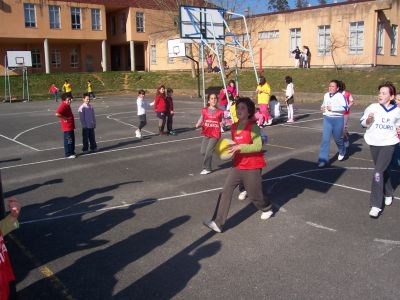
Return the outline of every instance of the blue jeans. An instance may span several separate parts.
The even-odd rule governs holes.
[[[72,156],[70,155],[75,155],[75,139],[74,130],[70,131],[64,131],[64,147],[65,157]]]
[[[323,128],[322,141],[320,147],[319,162],[329,163],[330,141],[331,135],[333,135],[334,140],[337,146],[340,155],[345,155],[346,150],[344,146],[343,137],[343,131],[344,121],[343,116],[339,117],[332,117],[324,116],[323,121]]]
[[[82,134],[83,146],[82,151],[88,151],[89,145],[90,142],[90,150],[96,150],[97,146],[95,139],[95,133],[94,128],[82,128]]]

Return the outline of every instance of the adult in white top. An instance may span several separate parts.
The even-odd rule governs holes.
[[[378,103],[374,103],[368,106],[360,120],[362,126],[367,128],[363,138],[370,147],[371,155],[375,165],[371,188],[370,201],[371,209],[369,215],[374,218],[378,217],[382,209],[383,203],[383,199],[385,199],[385,205],[391,205],[393,197],[393,189],[390,177],[390,164],[395,147],[399,142],[398,134],[400,125],[400,109],[393,101],[396,94],[396,89],[392,83],[388,82],[379,86]]]
[[[343,136],[343,128],[344,122],[343,115],[346,110],[347,112],[347,103],[342,93],[339,92],[339,80],[331,80],[328,87],[328,92],[324,96],[324,100],[321,106],[321,110],[323,113],[323,131],[318,163],[318,167],[323,168],[329,163],[330,139],[332,135],[338,148],[338,160],[343,160],[346,153],[346,148],[344,147]]]
[[[285,81],[287,84],[287,88],[283,91],[285,91],[285,100],[287,107],[287,114],[288,114],[287,118],[288,118],[287,122],[292,123],[290,122],[294,122],[294,111],[293,107],[294,99],[294,86],[292,81],[293,81],[291,76],[287,76],[285,77]]]

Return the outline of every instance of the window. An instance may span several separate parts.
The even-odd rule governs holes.
[[[61,51],[58,49],[53,49],[51,52],[51,63],[53,67],[58,68],[61,66]]]
[[[383,42],[384,24],[382,22],[378,22],[377,33],[377,43],[376,54],[381,55],[383,54]]]
[[[112,16],[111,19],[111,24],[110,28],[111,32],[111,35],[115,35],[116,33],[116,20],[115,16]]]
[[[363,20],[358,22],[351,22],[350,24],[349,45],[349,53],[352,54],[359,54],[363,52],[364,36],[364,24]]]
[[[72,7],[71,10],[71,21],[72,29],[81,29],[81,10],[80,8]]]
[[[49,5],[49,14],[50,28],[53,29],[60,29],[60,6]]]
[[[298,45],[300,48],[301,42],[301,29],[299,28],[294,28],[290,29],[290,54]]]
[[[279,36],[279,30],[273,30],[271,31],[267,31],[259,32],[259,38],[260,40],[265,39],[270,39],[279,38],[280,34]]]
[[[140,12],[136,12],[136,28],[137,32],[144,32],[144,13]]]
[[[120,29],[122,33],[126,33],[126,16],[124,12],[121,16],[120,14]]]
[[[397,55],[397,51],[398,35],[398,25],[392,25],[391,28],[391,50],[390,54],[394,56],[395,55]]]
[[[72,49],[70,57],[70,66],[73,68],[79,68],[79,57],[78,50],[76,49]]]
[[[330,52],[331,41],[330,40],[330,26],[328,25],[323,25],[318,27],[318,55],[324,56],[329,54]]]
[[[28,3],[24,3],[24,11],[25,27],[32,28],[36,27],[35,7],[35,6],[36,5]]]
[[[92,30],[101,30],[101,24],[100,9],[91,9],[91,14],[92,26]]]
[[[42,64],[41,63],[41,54],[40,49],[33,49],[31,50],[32,62],[32,68],[41,68]]]
[[[151,58],[151,64],[157,64],[156,49],[156,45],[152,44],[154,45],[151,45],[151,50],[150,48],[151,54],[150,52]]]

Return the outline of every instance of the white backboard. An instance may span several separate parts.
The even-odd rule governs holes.
[[[31,51],[7,51],[7,64],[9,68],[28,67],[32,67],[32,62]]]
[[[224,40],[225,36],[224,17],[224,11],[219,9],[211,8],[198,7],[186,6],[180,6],[180,30],[181,38],[186,39],[192,39],[194,40],[203,38],[209,40],[213,40],[215,36],[215,38],[219,40]]]
[[[181,57],[185,57],[186,55],[185,43],[181,42],[181,40],[179,39],[171,39],[173,40],[168,40],[168,57],[170,58]]]

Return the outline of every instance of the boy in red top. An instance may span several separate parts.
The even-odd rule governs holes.
[[[273,214],[269,200],[263,196],[261,175],[262,169],[267,164],[261,151],[262,147],[262,139],[260,134],[260,130],[253,118],[255,113],[255,103],[249,98],[239,98],[236,105],[236,109],[238,120],[232,127],[231,131],[234,144],[229,146],[230,152],[234,154],[233,166],[230,170],[224,184],[223,189],[219,196],[213,219],[203,224],[216,232],[222,232],[222,228],[227,218],[232,198],[233,191],[239,184],[243,184],[247,193],[248,197],[258,209],[262,211],[261,219],[265,220],[270,218]]]
[[[159,120],[158,125],[159,131],[159,135],[165,135],[164,129],[166,121],[166,111],[167,109],[165,93],[165,87],[164,85],[160,85],[157,90],[156,96],[154,102],[154,110],[156,113],[157,117]]]
[[[74,116],[70,107],[71,99],[66,92],[61,95],[62,102],[57,110],[55,115],[60,119],[62,131],[64,132],[64,145],[65,157],[70,158],[76,158],[75,149],[75,138],[74,131],[75,127]]]
[[[173,96],[173,91],[171,88],[167,88],[166,107],[166,118],[167,130],[167,134],[172,135],[176,135],[176,132],[172,130],[173,118],[174,112],[174,108],[172,94]]]
[[[4,236],[11,232],[19,227],[18,218],[20,212],[21,206],[16,198],[9,198],[8,201],[8,206],[10,211],[9,215],[0,221],[0,300],[8,300],[17,298],[14,282],[15,278],[8,252],[4,242]]]

